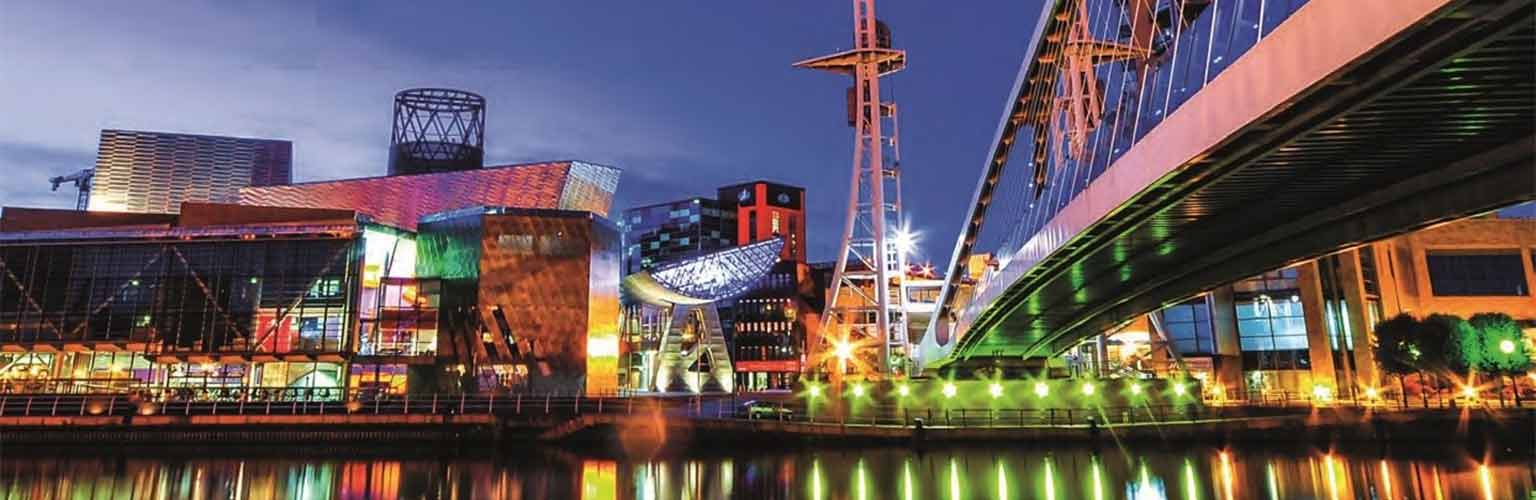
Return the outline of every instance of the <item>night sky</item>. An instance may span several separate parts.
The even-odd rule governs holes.
[[[844,118],[844,77],[791,68],[795,61],[850,47],[851,5],[844,1],[721,1],[717,0],[477,2],[472,3],[351,1],[311,2],[68,2],[8,0],[0,8],[0,190],[0,205],[72,207],[73,191],[49,192],[46,178],[92,165],[100,128],[121,128],[289,139],[295,142],[295,179],[301,181],[384,174],[392,94],[410,86],[446,86],[472,90],[488,97],[487,164],[579,158],[625,169],[615,209],[713,193],[716,186],[761,178],[807,187],[812,260],[835,259],[847,189],[853,138]],[[909,69],[886,80],[902,108],[904,195],[912,225],[922,233],[922,258],[946,262],[1034,22],[1035,2],[887,0],[879,6],[898,47],[909,50]]]

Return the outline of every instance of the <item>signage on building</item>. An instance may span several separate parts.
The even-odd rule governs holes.
[[[734,361],[735,372],[800,372],[800,362],[797,360],[755,360],[753,361]]]

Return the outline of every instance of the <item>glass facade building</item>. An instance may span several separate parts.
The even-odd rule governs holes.
[[[678,201],[626,209],[620,223],[624,240],[624,271],[626,275],[649,269],[660,264],[735,246],[736,212],[723,209],[717,200],[706,198],[692,198]]]
[[[0,269],[6,277],[0,285],[0,375],[8,390],[73,392],[105,390],[152,389],[216,397],[226,389],[258,389],[274,397],[339,398],[344,387],[342,368],[355,346],[363,224],[351,212],[317,211],[247,211],[262,223],[197,224],[198,212],[173,225],[147,224],[93,227],[85,213],[77,219],[65,214],[46,222],[55,230],[0,231]],[[190,206],[189,211],[216,211],[218,206]]]

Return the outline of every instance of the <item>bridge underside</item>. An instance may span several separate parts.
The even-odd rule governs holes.
[[[1457,1],[1311,86],[1144,188],[1035,264],[979,316],[941,367],[952,368],[1009,363],[1033,364],[1127,320],[1218,285],[1359,244],[1536,198],[1536,145],[1532,141],[1536,104],[1536,49],[1532,1]]]

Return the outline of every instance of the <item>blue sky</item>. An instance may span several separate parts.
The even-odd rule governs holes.
[[[413,86],[446,86],[470,89],[488,97],[488,164],[574,158],[624,167],[618,208],[710,193],[719,185],[762,178],[808,187],[812,259],[835,258],[852,146],[842,104],[846,79],[789,67],[795,61],[850,46],[850,2],[798,0],[517,1],[447,2],[330,1],[322,2],[67,2],[7,0],[0,10],[0,166],[0,205],[65,207],[73,204],[71,192],[48,193],[47,177],[91,165],[100,128],[123,128],[280,138],[295,141],[296,180],[332,179],[384,173],[392,92]],[[910,69],[888,81],[903,110],[904,191],[910,218],[922,234],[925,257],[939,263],[947,258],[1034,20],[1035,2],[888,0],[879,6],[899,46],[910,51]]]

